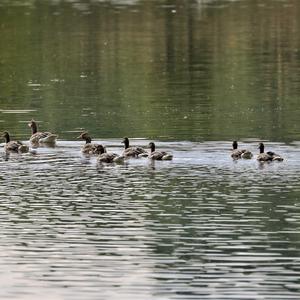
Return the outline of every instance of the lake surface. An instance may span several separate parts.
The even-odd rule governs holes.
[[[32,118],[37,119],[41,130],[50,130],[60,135],[56,148],[39,147],[35,153],[6,155],[0,145],[0,264],[0,299],[153,299],[157,300],[178,299],[238,299],[248,300],[300,299],[300,184],[299,180],[300,162],[300,108],[299,104],[300,80],[300,2],[296,0],[186,1],[112,1],[83,1],[12,0],[0,2],[0,131],[8,130],[14,138],[28,142],[30,131],[26,124]],[[121,138],[128,135],[132,144],[144,146],[154,140],[158,148],[174,153],[174,161],[152,162],[147,159],[131,159],[120,165],[98,165],[95,157],[84,157],[80,151],[83,142],[75,139],[82,130],[88,130],[95,141],[103,143],[110,150],[121,154]],[[281,153],[285,159],[282,163],[260,164],[255,160],[231,161],[230,152],[232,140],[239,140],[241,145],[256,154],[259,141],[265,141],[266,149]]]
[[[194,143],[190,142],[170,143],[157,143],[160,148],[174,152],[174,161],[152,162],[147,159],[130,159],[123,165],[98,165],[95,158],[82,157],[79,142],[61,142],[55,148],[39,148],[36,154],[12,155],[6,160],[0,161],[1,175],[1,212],[0,216],[1,230],[0,257],[1,269],[0,278],[2,287],[0,297],[4,299],[39,299],[43,297],[51,299],[285,299],[298,299],[300,290],[299,274],[300,270],[299,243],[300,224],[299,183],[299,143],[288,145],[273,143],[268,146],[285,155],[284,163],[259,164],[255,159],[233,162],[229,154],[230,144],[223,142]],[[120,142],[115,140],[101,140],[112,151],[121,152]],[[147,140],[133,140],[133,144],[145,145]],[[257,144],[245,143],[248,148],[255,150]]]

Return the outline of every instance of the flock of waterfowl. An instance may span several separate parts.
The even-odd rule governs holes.
[[[153,160],[172,160],[174,155],[163,151],[157,151],[153,142],[149,142],[148,148],[150,148],[150,152],[141,147],[130,147],[129,140],[126,136],[122,142],[124,145],[124,152],[120,155],[107,152],[105,147],[100,144],[92,143],[92,140],[89,134],[85,131],[80,134],[77,138],[84,140],[85,143],[81,150],[83,154],[90,155],[96,155],[99,162],[111,163],[116,162],[122,162],[124,159],[131,158],[147,157]],[[39,144],[48,144],[52,145],[56,143],[57,135],[50,132],[39,132],[38,130],[37,123],[33,120],[31,120],[28,125],[31,128],[32,134],[30,138],[30,142],[33,147],[38,147]],[[19,141],[12,141],[8,132],[4,131],[1,135],[5,139],[5,144],[4,148],[6,152],[11,152],[24,153],[29,152],[29,147],[21,142]],[[260,143],[258,148],[260,152],[257,156],[257,160],[261,162],[279,161],[283,161],[283,158],[279,155],[271,151],[264,153],[264,144]],[[231,156],[234,160],[241,159],[250,159],[254,156],[249,150],[243,149],[238,149],[238,144],[235,140],[232,145],[233,149],[232,150]]]
[[[263,143],[259,143],[259,147],[258,148],[260,152],[257,156],[257,160],[261,162],[263,162],[268,161],[266,162],[275,161],[283,161],[283,158],[279,155],[271,151],[269,151],[265,153],[264,150],[264,145]],[[232,148],[233,146],[231,157],[236,160],[237,159],[251,159],[253,156],[252,152],[248,151],[250,150],[242,149],[238,149],[238,145],[237,141],[233,141]]]
[[[82,153],[88,155],[96,155],[99,162],[111,163],[116,162],[121,162],[125,160],[123,159],[134,157],[132,158],[147,157],[153,160],[172,160],[173,155],[163,151],[157,151],[153,142],[149,143],[150,153],[142,147],[129,147],[129,140],[126,136],[122,141],[125,149],[121,155],[114,153],[108,153],[103,145],[94,143],[92,143],[92,140],[89,134],[85,131],[80,134],[77,138],[82,139],[86,142],[81,149]],[[31,120],[28,125],[31,128],[32,134],[29,141],[30,141],[31,145],[35,148],[42,144],[55,145],[58,135],[48,132],[42,132],[38,131],[37,123],[33,120]],[[8,152],[25,153],[29,152],[29,146],[26,145],[19,141],[15,141],[11,140],[8,132],[4,131],[1,135],[5,141],[4,151]]]
[[[120,162],[127,158],[131,158],[148,157],[154,160],[172,160],[173,155],[162,151],[155,151],[155,145],[153,142],[149,143],[149,147],[151,150],[149,154],[144,148],[140,147],[129,147],[129,140],[126,136],[121,143],[124,143],[124,148],[123,154],[119,155],[115,153],[106,153],[106,149],[103,145],[99,144],[92,143],[92,140],[88,132],[82,132],[78,138],[86,141],[85,145],[81,148],[82,153],[90,155],[97,155],[97,160],[100,162],[112,163],[113,162]]]

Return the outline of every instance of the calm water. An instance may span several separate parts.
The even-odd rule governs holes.
[[[300,33],[300,4],[298,0],[199,1],[125,1],[35,0],[1,1],[0,5],[0,34],[1,38],[0,59],[0,121],[4,122],[3,126],[21,138],[26,139],[29,132],[22,122],[34,117],[44,122],[45,128],[58,132],[63,139],[74,139],[72,131],[81,128],[87,128],[95,136],[114,138],[125,136],[197,141],[216,140],[231,140],[235,138],[258,138],[276,141],[292,141],[300,139],[299,111],[300,75]],[[33,110],[25,115],[21,110]],[[13,114],[10,110],[18,110],[19,114]]]
[[[300,4],[298,0],[185,1],[85,0],[29,0],[1,0],[0,5],[0,131],[8,130],[14,138],[28,142],[30,132],[27,123],[32,118],[38,119],[41,129],[54,131],[60,135],[56,148],[38,148],[36,154],[6,156],[0,145],[0,299],[152,299],[158,300],[177,299],[238,299],[249,300],[300,299],[300,184],[299,180],[300,162],[300,108],[299,104],[300,84]],[[111,150],[120,153],[122,136],[130,136],[133,144],[145,146],[154,139],[158,147],[173,153],[175,160],[151,163],[147,159],[129,160],[123,165],[98,165],[95,158],[82,157],[80,150],[82,143],[75,138],[82,129],[89,130],[92,136]],[[258,141],[264,140],[267,148],[284,155],[284,163],[260,164],[255,160],[233,162],[230,156],[231,141],[238,138],[241,145],[257,153]]]

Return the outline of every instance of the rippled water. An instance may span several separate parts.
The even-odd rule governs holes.
[[[40,130],[51,130],[60,136],[56,148],[38,148],[35,153],[6,156],[0,144],[0,299],[73,299],[125,299],[160,300],[179,299],[250,300],[299,299],[300,291],[300,185],[299,181],[300,125],[299,93],[300,63],[299,0],[104,0],[1,0],[0,5],[0,131],[8,130],[13,138],[27,141],[30,133],[27,123],[32,118],[38,121]],[[79,150],[83,142],[73,141],[81,130],[86,130],[113,151],[121,152],[121,137],[130,136],[133,144],[146,145],[154,139],[158,147],[173,152],[174,161],[151,162],[147,159],[130,160],[122,165],[98,165],[96,159],[82,156]],[[266,150],[274,150],[285,157],[282,163],[260,164],[254,159],[247,161],[232,161],[230,154],[232,140],[237,140],[256,154],[259,140],[265,140]]]
[[[157,147],[174,153],[174,161],[153,162],[146,159],[130,159],[123,165],[98,165],[96,159],[82,156],[79,142],[59,141],[56,148],[38,148],[36,154],[2,156],[0,161],[1,177],[0,193],[1,197],[0,223],[1,227],[0,260],[1,299],[10,299],[138,299],[298,299],[300,291],[299,274],[300,270],[299,245],[300,239],[299,194],[300,190],[299,177],[300,163],[299,159],[300,143],[294,143],[290,145],[266,142],[266,147],[285,156],[284,163],[259,164],[255,159],[235,162],[230,157],[231,142],[206,142],[202,143],[182,142],[167,143],[157,141]],[[121,152],[120,140],[100,140],[112,151]],[[257,141],[244,141],[241,145],[257,153]],[[132,140],[132,144],[147,145],[149,140]]]

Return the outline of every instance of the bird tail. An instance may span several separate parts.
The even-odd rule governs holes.
[[[46,143],[55,143],[58,136],[54,134],[51,134],[45,137],[40,139],[39,142]]]
[[[173,159],[173,155],[171,154],[167,154],[163,156],[162,159],[163,160],[172,160]]]

